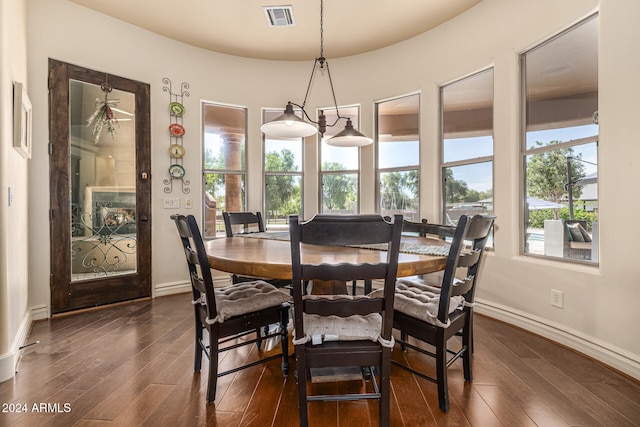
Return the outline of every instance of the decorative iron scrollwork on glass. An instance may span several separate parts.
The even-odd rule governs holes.
[[[71,229],[73,237],[71,245],[72,263],[75,269],[101,276],[119,272],[135,271],[137,239],[136,234],[136,212],[134,206],[119,205],[109,202],[96,202],[94,208],[91,212],[83,212],[79,209],[72,210],[72,220]]]

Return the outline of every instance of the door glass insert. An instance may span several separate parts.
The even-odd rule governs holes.
[[[75,281],[136,272],[137,268],[135,123],[134,116],[135,94],[114,89],[107,84],[97,85],[71,80],[69,87],[70,146],[71,260],[71,279]]]

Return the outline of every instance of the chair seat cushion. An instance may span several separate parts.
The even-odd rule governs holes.
[[[362,340],[381,341],[382,316],[378,313],[373,313],[366,315],[355,315],[344,317],[334,315],[326,316],[304,313],[303,318],[305,336],[300,339],[296,338],[293,344],[300,344],[311,340],[312,336],[321,336],[323,340],[345,341]],[[344,299],[367,298],[367,296],[333,295],[305,295],[303,299]]]
[[[569,247],[572,249],[591,250],[592,248],[592,242],[581,242],[573,241],[569,243]]]
[[[249,282],[244,282],[221,288],[216,288],[215,291],[216,304],[218,316],[214,320],[207,319],[208,323],[221,322],[229,318],[246,314],[282,304],[282,303],[291,301],[291,296],[268,283],[260,280]]]
[[[440,299],[441,288],[426,284],[421,280],[415,277],[398,279],[396,283],[396,292],[394,300],[394,310],[396,310],[410,316],[440,327],[447,327],[449,324],[444,324],[437,319]],[[461,296],[455,296],[450,299],[449,314],[464,306],[464,298]],[[373,296],[379,296],[377,293],[381,290],[377,290],[368,295]]]

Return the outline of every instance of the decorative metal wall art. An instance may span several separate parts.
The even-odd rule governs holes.
[[[183,159],[186,153],[183,142],[183,137],[186,133],[186,129],[183,125],[183,117],[185,113],[184,98],[191,95],[188,91],[189,85],[187,82],[182,82],[179,93],[174,93],[172,89],[172,84],[170,79],[165,77],[162,81],[165,85],[163,91],[168,92],[170,100],[169,105],[170,123],[168,127],[169,141],[169,147],[168,151],[170,159],[170,164],[168,170],[170,176],[162,181],[165,185],[164,192],[170,194],[173,190],[173,184],[174,180],[180,180],[181,184],[181,191],[185,194],[190,193],[190,181],[185,179],[186,171],[183,165]]]

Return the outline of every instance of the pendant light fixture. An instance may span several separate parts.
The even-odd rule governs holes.
[[[311,136],[317,133],[323,136],[326,131],[327,126],[333,127],[342,119],[347,119],[345,129],[326,141],[330,145],[345,147],[354,147],[367,145],[373,142],[373,139],[367,137],[353,128],[351,119],[340,115],[336,99],[328,61],[324,56],[323,47],[323,0],[320,0],[320,55],[315,59],[304,100],[301,105],[289,101],[282,115],[269,122],[264,123],[260,129],[265,135],[277,138],[295,138]],[[306,113],[305,107],[317,68],[323,69],[326,68],[337,117],[333,124],[327,124],[326,117],[321,109],[317,122]],[[295,114],[294,107],[298,107],[303,114],[302,118]]]

